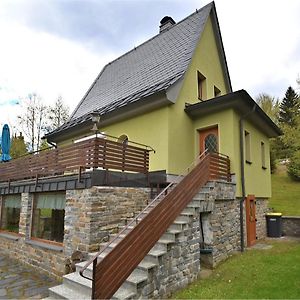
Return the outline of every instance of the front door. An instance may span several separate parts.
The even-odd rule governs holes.
[[[207,148],[207,151],[212,152],[218,152],[218,127],[216,126],[217,127],[213,127],[205,129],[199,131],[199,140],[200,146],[199,144],[200,154],[202,154]]]
[[[253,195],[248,195],[246,199],[246,216],[247,236],[247,245],[248,247],[254,245],[256,241],[256,207],[255,196]]]

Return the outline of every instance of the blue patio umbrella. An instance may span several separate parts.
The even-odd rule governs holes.
[[[9,154],[10,150],[10,145],[11,147],[10,140],[10,132],[9,127],[6,123],[3,127],[2,132],[1,143],[2,153],[1,157],[1,161],[6,162],[10,160],[11,160],[11,158]]]

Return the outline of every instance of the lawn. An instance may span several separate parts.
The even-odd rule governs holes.
[[[300,216],[300,182],[292,181],[288,176],[286,172],[284,167],[279,166],[276,173],[272,175],[272,198],[270,199],[269,206],[273,208],[277,212],[281,212],[285,215],[296,216]]]
[[[272,299],[300,299],[300,242],[281,240],[265,242],[274,246],[270,249],[266,250],[256,250],[252,249],[248,250],[242,254],[240,253],[233,256],[218,266],[208,278],[199,280],[191,285],[187,288],[175,294],[172,298],[181,299]]]

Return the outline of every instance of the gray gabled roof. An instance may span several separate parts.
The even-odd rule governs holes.
[[[47,138],[56,135],[60,132],[75,126],[90,119],[91,112],[95,111],[103,115],[128,105],[139,100],[157,93],[161,91],[165,91],[173,84],[183,76],[190,63],[197,44],[204,29],[207,20],[212,10],[216,19],[215,7],[213,2],[212,2],[166,30],[160,33],[144,43],[123,55],[105,66],[91,86],[72,114],[70,120],[61,127],[46,135]],[[231,90],[229,75],[227,68],[226,61],[222,46],[220,41],[221,51],[225,61],[225,72],[228,78],[229,85]]]

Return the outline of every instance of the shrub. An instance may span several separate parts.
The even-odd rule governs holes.
[[[288,173],[292,180],[299,181],[300,181],[300,150],[299,150],[295,152],[291,158],[290,162],[288,166]]]

